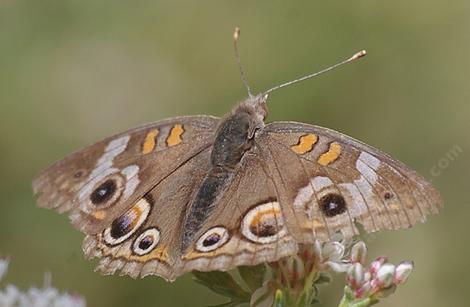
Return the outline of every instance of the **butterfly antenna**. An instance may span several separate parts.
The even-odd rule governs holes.
[[[248,93],[249,97],[253,97],[251,90],[248,84],[244,70],[241,64],[240,56],[238,48],[238,42],[240,35],[240,28],[236,27],[233,34],[234,51],[238,67],[240,72],[241,78]]]
[[[340,66],[350,62],[354,61],[363,57],[367,54],[365,50],[363,50],[358,52],[351,57],[343,61],[324,69],[318,72],[310,74],[294,80],[278,85],[264,92],[263,95],[266,95],[274,91],[287,86],[315,77],[332,70]]]

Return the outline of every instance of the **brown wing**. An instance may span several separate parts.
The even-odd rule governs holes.
[[[279,184],[284,187],[281,194],[286,198],[284,204],[289,204],[295,213],[296,219],[288,220],[288,226],[293,236],[300,241],[310,241],[316,238],[323,241],[329,239],[333,233],[340,232],[349,237],[358,233],[356,223],[362,224],[367,232],[372,232],[381,229],[397,229],[408,228],[419,221],[424,222],[428,214],[437,213],[442,204],[439,193],[422,177],[402,163],[374,148],[337,132],[325,128],[298,123],[280,122],[267,125],[257,139],[257,146],[272,157],[272,172],[276,174]]]
[[[57,162],[48,168],[33,180],[33,191],[40,194],[37,205],[47,208],[53,208],[60,212],[68,212],[74,226],[91,236],[99,234],[113,226],[113,232],[108,231],[108,246],[116,246],[132,238],[139,227],[155,212],[177,215],[185,204],[184,193],[193,183],[192,173],[207,164],[201,163],[188,163],[195,157],[207,151],[211,147],[213,138],[219,119],[207,116],[194,116],[169,119],[146,125],[106,139],[80,150]],[[160,192],[159,185],[185,164],[186,175],[172,181],[170,185],[160,185],[166,187],[165,193],[172,192],[178,196],[179,204],[174,198],[172,206],[162,209],[166,204],[159,196],[149,192],[153,190]],[[159,202],[148,207],[147,203],[152,203],[152,197]],[[166,229],[162,236],[168,235]]]

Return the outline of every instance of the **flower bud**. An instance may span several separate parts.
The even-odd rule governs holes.
[[[355,289],[360,287],[364,281],[364,269],[361,263],[353,263],[348,270],[347,275],[348,281],[351,288]]]
[[[319,257],[321,256],[322,252],[322,245],[320,241],[319,240],[315,240],[313,244],[313,252]]]
[[[351,262],[358,262],[362,264],[364,264],[366,259],[367,248],[365,243],[362,241],[360,241],[355,244],[354,245],[351,250]]]
[[[397,284],[402,284],[406,282],[411,273],[413,269],[414,265],[412,261],[404,261],[397,266],[394,278],[394,283]]]
[[[387,260],[388,260],[386,256],[381,256],[377,258],[371,263],[370,268],[369,270],[372,276],[375,276],[378,271],[383,264],[387,262]]]
[[[395,273],[395,269],[396,270],[394,265],[389,263],[386,263],[381,266],[377,272],[376,277],[377,285],[381,288],[386,288],[392,285]]]

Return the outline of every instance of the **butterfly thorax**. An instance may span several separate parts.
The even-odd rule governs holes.
[[[199,231],[201,226],[213,210],[216,204],[218,195],[222,195],[224,190],[232,180],[234,172],[245,154],[253,147],[256,132],[264,127],[264,119],[267,113],[265,101],[267,97],[261,96],[251,97],[241,103],[222,120],[215,134],[215,138],[211,154],[211,167],[202,182],[193,199],[188,205],[189,209],[184,218],[181,249],[183,253],[192,242],[195,234]]]

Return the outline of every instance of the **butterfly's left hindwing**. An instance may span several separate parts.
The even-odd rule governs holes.
[[[256,144],[264,153],[264,159],[273,161],[270,165],[278,186],[282,191],[281,195],[288,200],[283,203],[287,206],[291,206],[295,213],[297,219],[287,220],[287,226],[294,230],[301,228],[301,232],[293,231],[299,241],[310,241],[314,239],[327,240],[336,232],[340,232],[348,238],[358,233],[356,222],[362,224],[367,232],[372,232],[381,229],[401,229],[408,228],[418,222],[424,222],[427,215],[437,213],[442,201],[437,191],[422,177],[400,162],[372,147],[337,132],[325,128],[299,123],[279,122],[267,125],[257,138]]]

